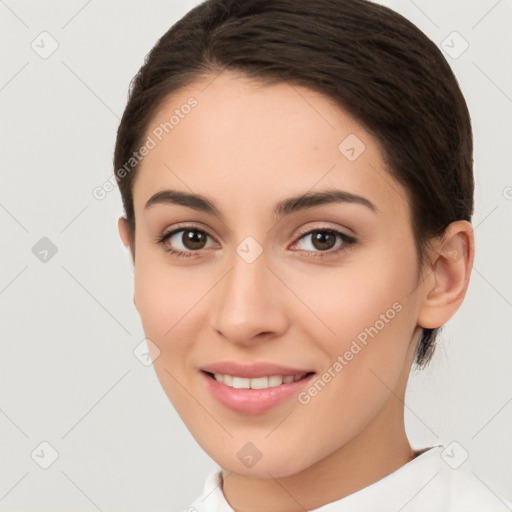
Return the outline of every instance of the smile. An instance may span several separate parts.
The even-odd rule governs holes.
[[[253,415],[262,414],[286,403],[297,403],[294,399],[310,382],[316,374],[315,372],[296,372],[286,375],[273,374],[267,375],[261,374],[251,377],[208,371],[203,369],[200,373],[208,394],[222,407],[238,414]],[[241,371],[234,371],[231,373],[249,373]],[[253,369],[250,373],[254,373]]]

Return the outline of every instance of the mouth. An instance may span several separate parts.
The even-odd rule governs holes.
[[[280,374],[262,375],[251,377],[199,370],[200,375],[211,397],[224,408],[239,414],[250,415],[257,415],[262,414],[288,402],[298,395],[306,386],[310,384],[316,374],[315,372],[303,372],[284,375]]]

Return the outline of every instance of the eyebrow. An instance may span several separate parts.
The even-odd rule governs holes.
[[[333,189],[316,192],[310,192],[285,199],[277,203],[273,212],[275,217],[280,218],[302,210],[308,209],[316,206],[337,203],[349,203],[362,205],[368,208],[373,212],[379,211],[374,204],[364,197],[340,190]],[[217,207],[214,202],[204,196],[181,191],[167,189],[156,193],[145,203],[145,210],[153,206],[159,204],[166,204],[179,205],[210,214],[223,218],[222,212]]]

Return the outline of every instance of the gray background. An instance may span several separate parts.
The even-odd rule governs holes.
[[[1,75],[0,80],[2,185],[0,189],[0,216],[2,227],[0,294],[3,306],[0,368],[2,461],[0,465],[0,511],[175,511],[187,506],[199,495],[205,478],[217,464],[203,453],[181,422],[161,388],[151,366],[146,366],[132,353],[145,337],[132,300],[133,273],[129,256],[117,236],[117,217],[123,212],[117,188],[99,202],[91,192],[111,175],[115,133],[126,102],[128,83],[157,39],[182,15],[199,2],[86,0],[36,2],[0,0]],[[429,369],[411,376],[406,402],[406,425],[414,448],[455,441],[470,454],[467,462],[484,485],[512,499],[512,443],[511,242],[512,184],[510,146],[512,142],[511,1],[400,1],[383,2],[406,16],[445,50],[466,98],[472,116],[475,139],[476,208],[474,218],[477,253],[469,291],[462,308],[448,324],[434,360]],[[40,466],[51,462],[51,448],[41,442],[49,443],[59,456],[46,470]],[[51,56],[44,55],[55,40],[59,46]],[[58,250],[54,256],[47,246],[46,236]],[[463,54],[464,42],[454,31],[470,44]]]

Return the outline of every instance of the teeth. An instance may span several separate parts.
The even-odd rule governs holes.
[[[251,379],[248,378],[234,377],[232,387],[238,389],[250,389],[251,387]]]
[[[265,389],[271,387],[275,387],[280,385],[294,382],[299,380],[305,376],[306,374],[283,376],[278,375],[253,378],[246,378],[214,373],[215,380],[236,389]]]
[[[282,384],[283,382],[283,377],[279,376],[270,376],[269,379],[269,387],[274,387]]]
[[[261,378],[256,378],[250,379],[250,385],[251,389],[264,389],[268,387],[269,385],[269,378],[267,377],[259,377]]]

